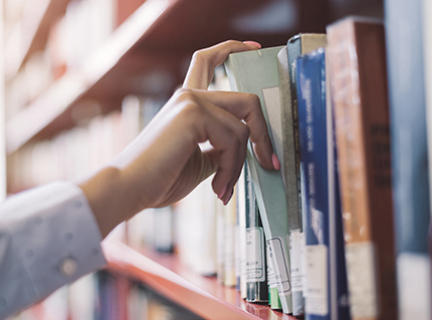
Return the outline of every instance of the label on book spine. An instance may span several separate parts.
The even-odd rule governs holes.
[[[247,281],[258,281],[260,282],[265,281],[265,272],[264,245],[264,235],[263,228],[258,227],[256,228],[248,228],[246,231],[246,248],[247,252],[246,257],[246,277]]]
[[[375,259],[375,252],[373,244],[370,242],[365,242],[361,243],[354,243],[346,244],[345,248],[348,277],[348,282],[351,310],[352,318],[373,318],[378,316],[378,309],[376,275],[376,271],[374,263]]]
[[[290,248],[290,256],[291,272],[291,276],[292,288],[293,292],[299,292],[303,291],[303,270],[302,266],[303,252],[304,246],[302,245],[304,241],[303,240],[303,233],[298,230],[293,230],[290,234],[290,240],[289,238]]]
[[[327,273],[328,265],[327,261],[328,257],[327,247],[324,245],[308,245],[305,247],[306,269],[306,277],[308,278],[306,290],[306,312],[309,314],[324,316],[328,314],[328,282]]]
[[[236,225],[235,228],[234,241],[235,247],[235,251],[234,255],[235,259],[235,273],[236,277],[240,277],[241,273],[240,264],[240,229],[238,225]]]
[[[409,253],[403,253],[398,255],[397,262],[397,267],[399,298],[400,306],[399,304],[400,313],[399,315],[401,320],[430,320],[431,310],[432,312],[430,303],[431,299],[430,278],[430,262],[427,254]]]
[[[272,264],[272,262],[270,258],[270,250],[268,242],[267,245],[267,249],[266,253],[267,261],[267,274],[268,284],[269,288],[274,289],[272,288],[277,288],[277,286],[273,269]]]
[[[269,251],[269,257],[272,262],[274,277],[278,288],[279,296],[287,296],[291,294],[291,284],[289,278],[289,271],[288,267],[287,256],[283,246],[283,241],[281,237],[277,237],[272,239],[267,240],[268,247]]]

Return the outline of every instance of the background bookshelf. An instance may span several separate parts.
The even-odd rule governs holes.
[[[374,0],[268,0],[216,0],[150,0],[108,1],[117,9],[105,11],[111,15],[110,26],[95,48],[69,65],[65,63],[56,67],[53,75],[49,75],[44,87],[38,88],[15,106],[16,99],[11,97],[24,75],[34,69],[34,61],[50,54],[59,20],[71,10],[71,3],[87,2],[91,0],[72,1],[68,0],[3,0],[5,7],[6,146],[8,157],[8,180],[1,183],[7,184],[9,193],[14,193],[52,179],[70,178],[82,173],[78,169],[66,176],[48,172],[46,180],[30,178],[26,173],[23,153],[35,153],[34,146],[38,143],[37,154],[50,155],[47,149],[52,148],[49,143],[71,132],[81,132],[93,122],[104,123],[121,119],[120,112],[126,96],[132,95],[159,107],[181,84],[194,51],[228,39],[256,40],[265,47],[285,44],[288,38],[299,32],[324,32],[326,25],[350,13],[378,17],[383,17],[383,2]],[[123,277],[138,280],[178,304],[204,318],[220,315],[220,319],[295,319],[264,306],[244,302],[233,288],[223,287],[216,279],[197,275],[180,263],[176,255],[163,255],[147,249],[137,251],[122,243],[119,237],[106,243],[106,252],[110,265],[109,269]],[[133,136],[132,132],[110,155],[105,155],[104,161],[121,149]],[[15,183],[12,172],[20,170],[20,183]],[[150,105],[142,102],[141,107]],[[43,156],[39,161],[47,160]],[[41,141],[46,148],[41,147]]]

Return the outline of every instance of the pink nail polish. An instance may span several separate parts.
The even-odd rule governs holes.
[[[261,44],[255,41],[245,41],[242,43],[246,43],[245,44],[254,46],[260,49],[261,48],[262,48]]]
[[[225,186],[219,194],[218,196],[219,197],[217,198],[222,200],[222,198],[225,194],[227,186]]]
[[[279,161],[276,155],[273,152],[272,157],[272,162],[274,169],[279,170],[281,166]]]
[[[233,194],[233,188],[230,195],[224,203],[225,207],[231,199]]]

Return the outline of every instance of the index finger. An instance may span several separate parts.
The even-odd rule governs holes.
[[[196,51],[194,54],[183,85],[183,88],[196,89],[207,89],[213,77],[215,68],[226,60],[229,54],[239,52],[259,49],[262,46],[258,43],[253,41],[246,41],[244,42],[232,40],[226,41],[208,48]]]
[[[204,100],[213,104],[235,116],[239,120],[243,120],[250,129],[250,139],[254,146],[254,150],[260,164],[267,169],[275,169],[276,167],[273,161],[273,150],[268,130],[261,107],[259,99],[255,94],[236,92],[215,91],[197,90],[191,90],[194,96],[202,100]]]

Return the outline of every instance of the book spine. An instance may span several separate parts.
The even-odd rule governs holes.
[[[232,287],[236,286],[235,254],[235,246],[236,248],[235,239],[236,215],[236,188],[234,188],[234,193],[230,201],[224,208],[224,216],[225,220],[224,227],[225,231],[224,248],[224,285]]]
[[[349,18],[329,26],[327,30],[329,44],[328,51],[331,71],[331,86],[335,117],[341,191],[344,222],[345,246],[352,319],[397,319],[394,255],[393,213],[392,208],[389,133],[389,120],[385,61],[384,32],[382,24],[369,21],[358,21],[353,18]]]
[[[246,299],[247,295],[246,284],[246,213],[248,209],[249,204],[247,200],[249,196],[247,185],[247,178],[248,180],[247,171],[247,163],[245,162],[238,181],[237,186],[237,200],[238,210],[237,208],[239,231],[238,230],[239,237],[238,242],[239,250],[238,254],[240,279],[240,286],[239,288],[242,299]]]
[[[301,185],[300,162],[300,143],[299,138],[298,115],[298,107],[296,75],[296,59],[302,55],[301,46],[301,37],[294,37],[288,41],[287,48],[288,72],[289,88],[291,107],[291,115],[286,115],[287,118],[291,116],[292,122],[292,137],[291,142],[294,148],[294,163],[295,167],[294,172],[296,173],[297,193],[297,199],[301,198]],[[296,228],[294,223],[292,229],[299,229],[303,232],[302,219],[302,202],[298,201],[299,218],[297,224],[298,228]],[[287,125],[290,123],[286,122],[284,123]],[[289,128],[285,129],[289,131]],[[290,132],[287,132],[288,135]]]
[[[285,46],[278,54],[278,66],[280,85],[280,112],[282,153],[277,155],[281,162],[281,169],[287,202],[288,216],[288,221],[290,232],[290,262],[292,282],[293,315],[297,316],[304,314],[303,280],[304,272],[302,266],[302,259],[303,250],[302,243],[303,233],[301,227],[301,213],[298,184],[300,179],[300,176],[296,165],[299,155],[296,151],[294,132],[293,103],[291,99],[289,70],[287,49]]]
[[[247,195],[246,228],[246,287],[247,295],[246,300],[249,302],[268,302],[268,286],[267,282],[265,237],[255,196],[254,195],[248,166],[246,160],[245,168],[247,180]]]
[[[430,2],[420,0],[406,1],[396,0],[394,1],[385,1],[387,56],[389,87],[390,111],[392,127],[391,134],[393,181],[393,198],[395,211],[398,293],[400,319],[432,319],[430,274],[431,270],[430,254],[428,252],[428,230],[430,221],[430,174],[432,131],[431,113],[430,88],[430,52],[425,51],[430,43],[430,12]]]
[[[331,96],[329,72],[325,72],[325,76],[327,124],[327,144],[329,199],[329,242],[330,252],[329,256],[330,272],[330,309],[331,319],[340,320],[351,320],[349,307],[348,288],[348,283],[345,256],[345,242],[343,233],[342,208],[340,193],[339,178],[337,159],[336,137],[333,108]],[[328,57],[326,53],[326,61],[325,68],[327,69],[329,64]]]
[[[306,255],[307,265],[306,269],[307,285],[305,289],[306,297],[306,311],[307,319],[320,319],[324,320],[330,319],[329,304],[329,218],[329,198],[327,144],[327,120],[325,87],[325,55],[322,49],[297,59],[296,65],[299,131],[301,160],[300,165],[305,173],[305,194],[306,198],[305,205],[306,218],[304,222],[304,229],[306,244]]]
[[[303,231],[303,227],[305,219],[305,212],[303,209],[305,202],[304,182],[302,179],[304,176],[300,166],[300,144],[299,139],[297,85],[296,72],[296,59],[303,55],[320,47],[325,46],[326,38],[324,34],[300,34],[289,39],[287,45],[287,74],[289,98],[285,105],[290,107],[289,112],[284,112],[283,123],[284,133],[289,135],[285,137],[287,140],[286,147],[290,146],[290,150],[287,150],[287,159],[291,161],[291,166],[294,166],[289,171],[295,174],[297,194],[297,202],[294,197],[290,199],[290,206],[296,203],[298,211],[297,218],[298,223],[290,224],[291,229],[289,234],[294,238],[291,240],[293,248],[300,247],[299,253],[301,257],[293,257],[292,264],[292,269],[295,270],[293,285],[293,302],[296,306],[295,311],[296,315],[304,312],[304,292],[306,283],[305,270],[305,259],[304,255],[305,249],[305,244]],[[303,296],[302,298],[298,297],[300,292]],[[300,263],[297,262],[300,258]]]
[[[219,201],[216,201],[215,205],[216,225],[216,269],[217,279],[218,283],[223,284],[224,280],[224,263],[225,241],[225,220],[223,208],[223,204]]]

